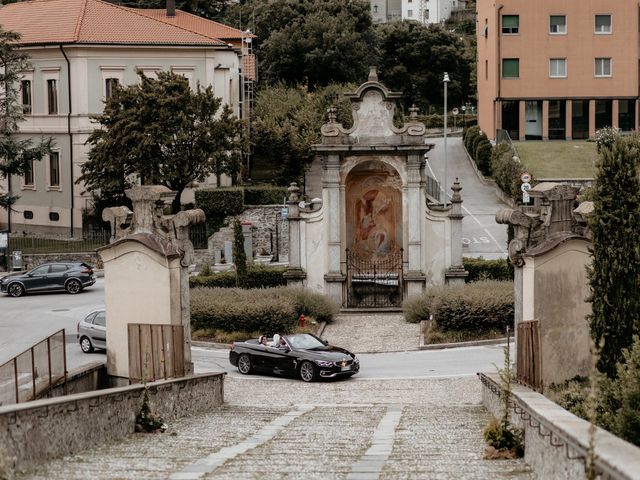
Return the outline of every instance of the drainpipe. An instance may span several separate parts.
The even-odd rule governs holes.
[[[62,44],[59,45],[60,50],[64,57],[67,64],[68,97],[67,131],[69,138],[69,149],[70,171],[70,230],[71,238],[74,238],[74,192],[73,149],[73,135],[71,131],[72,98],[71,85],[71,70],[70,63]]]
[[[500,17],[500,13],[504,6],[503,4],[500,4],[496,12],[496,27],[497,49],[497,96],[496,100],[501,102],[501,40]],[[496,110],[494,113],[494,135],[497,131],[497,119],[498,113]]]

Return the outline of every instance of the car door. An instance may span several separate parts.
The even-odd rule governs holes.
[[[292,349],[288,346],[285,348],[281,347],[277,348],[272,348],[273,352],[271,360],[273,364],[274,371],[281,374],[290,374],[295,372],[296,365],[295,362],[295,356],[291,350]]]
[[[93,318],[91,333],[92,341],[95,347],[99,348],[106,349],[106,312],[100,310]]]
[[[51,264],[50,267],[49,273],[46,275],[45,288],[52,289],[64,288],[64,282],[66,279],[66,273],[69,269],[68,265],[64,264]]]
[[[23,280],[23,283],[27,291],[36,291],[44,289],[46,284],[50,266],[48,265],[43,265],[35,268],[26,275]]]

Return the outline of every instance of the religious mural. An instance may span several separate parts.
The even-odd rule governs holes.
[[[347,244],[349,249],[364,258],[369,258],[373,260],[381,260],[399,251],[402,247],[402,183],[397,171],[380,161],[369,161],[351,170],[346,183],[346,204]]]

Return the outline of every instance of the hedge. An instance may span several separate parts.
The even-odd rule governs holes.
[[[195,199],[196,207],[202,209],[206,216],[206,222],[209,233],[212,233],[220,229],[223,225],[224,220],[227,216],[240,214],[244,209],[244,194],[242,189],[238,188],[217,188],[213,189],[206,189],[196,190],[195,195]]]
[[[476,165],[483,175],[487,176],[491,176],[491,159],[492,147],[490,142],[485,135],[481,136],[476,149],[475,156]]]
[[[404,304],[405,317],[407,321],[415,323],[424,320],[429,320],[431,316],[439,328],[443,330],[461,330],[472,332],[483,333],[492,330],[504,331],[508,325],[513,329],[514,315],[514,300],[513,283],[493,280],[484,280],[463,285],[433,287],[424,294],[420,296],[409,298]]]
[[[244,187],[244,205],[277,205],[283,203],[284,199],[288,197],[288,192],[286,187],[264,186],[253,186],[249,187]]]
[[[514,271],[513,267],[507,259],[501,259],[489,260],[482,258],[475,258],[463,257],[463,263],[464,267],[469,273],[467,280],[468,284],[479,280],[492,280],[511,281],[514,277]]]
[[[200,275],[189,278],[190,288],[202,287],[215,288],[233,288],[237,286],[241,288],[248,289],[266,288],[282,286],[286,285],[286,279],[284,278],[285,268],[270,268],[257,266],[248,267],[245,281],[243,285],[237,285],[236,277],[236,273],[231,271],[215,273],[208,275]]]
[[[471,145],[474,140],[480,135],[480,128],[477,126],[473,126],[466,129],[463,133],[463,141],[466,149],[469,154],[471,154]]]
[[[318,321],[331,321],[338,308],[325,296],[300,289],[285,287],[278,288],[249,290],[216,288],[196,288],[191,291],[191,322],[194,329],[219,329],[227,332],[240,331],[259,331],[270,337],[275,333],[289,333],[297,323],[301,314]]]
[[[521,197],[522,193],[520,189],[521,182],[520,178],[526,169],[522,163],[513,160],[513,154],[509,145],[505,142],[501,142],[492,149],[491,158],[491,165],[492,177],[500,188],[508,195],[515,200]]]

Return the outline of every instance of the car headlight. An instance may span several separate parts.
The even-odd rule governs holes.
[[[334,365],[334,362],[331,361],[315,360],[315,363],[320,366],[323,367],[330,367]]]

